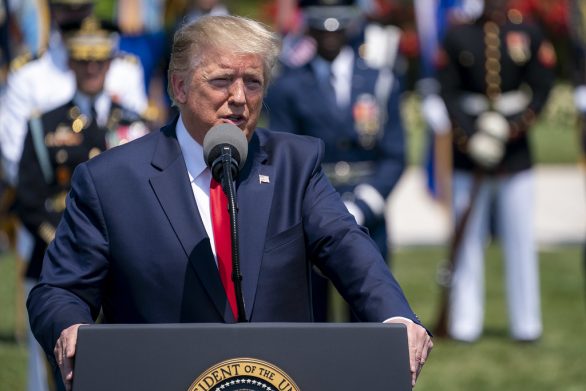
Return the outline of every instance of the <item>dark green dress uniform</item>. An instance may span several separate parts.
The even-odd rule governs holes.
[[[99,154],[107,149],[139,137],[147,133],[147,127],[138,115],[123,108],[112,102],[106,125],[101,127],[88,115],[84,115],[75,103],[71,102],[30,120],[19,169],[20,174],[17,189],[17,211],[22,222],[33,235],[35,243],[27,271],[27,278],[38,279],[45,250],[49,242],[54,238],[55,230],[65,208],[67,192],[70,188],[70,180],[73,172],[77,165]]]

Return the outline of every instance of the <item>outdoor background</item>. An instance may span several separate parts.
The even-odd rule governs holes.
[[[490,245],[486,261],[487,299],[485,334],[478,343],[466,344],[436,339],[434,349],[416,387],[420,391],[502,390],[507,391],[586,391],[586,276],[582,254],[585,238],[586,172],[579,169],[580,154],[577,140],[576,117],[572,100],[572,90],[567,81],[560,79],[544,112],[532,134],[532,141],[539,168],[559,168],[571,174],[574,182],[580,185],[575,193],[556,188],[550,189],[554,201],[549,208],[564,206],[575,212],[571,218],[550,214],[552,226],[569,226],[574,232],[570,235],[556,237],[555,241],[545,239],[540,242],[540,264],[544,334],[541,340],[533,344],[518,344],[509,340],[501,254],[496,244]],[[412,306],[426,326],[433,327],[439,303],[439,289],[435,281],[437,267],[445,259],[447,252],[441,233],[430,240],[394,241],[393,271],[400,282]],[[12,253],[7,252],[0,255],[0,391],[25,391],[26,353],[23,336],[23,309],[17,281],[18,265]],[[418,99],[414,93],[406,93],[403,110],[408,132],[410,171],[419,173],[424,156],[426,135],[418,108]],[[393,234],[398,237],[403,224],[428,229],[428,215],[422,215],[417,204],[408,204],[407,210],[400,211],[405,220],[393,221]],[[233,12],[252,17],[259,17],[259,6],[265,2],[258,0],[233,0],[227,2]],[[424,186],[420,184],[418,197],[430,205],[434,202],[425,192]],[[107,0],[98,4],[105,11],[108,7]]]

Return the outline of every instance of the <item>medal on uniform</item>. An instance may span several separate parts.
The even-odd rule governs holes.
[[[514,62],[518,64],[523,64],[527,62],[531,57],[530,46],[530,37],[525,33],[516,31],[514,32],[508,32],[505,39],[506,39],[507,50],[509,55]]]
[[[370,94],[360,94],[353,106],[352,111],[355,124],[355,129],[358,135],[360,145],[366,149],[371,149],[374,147],[381,130],[381,123],[380,109],[377,101],[374,95]]]
[[[68,124],[61,123],[57,127],[54,132],[47,133],[45,137],[45,143],[47,147],[59,147],[76,146],[81,144],[83,140],[83,134],[77,132]]]
[[[121,145],[141,137],[149,133],[149,129],[143,121],[133,121],[133,122],[126,120],[123,111],[117,108],[112,111],[112,112],[108,121],[108,131],[106,137],[106,145],[108,149],[117,146]]]

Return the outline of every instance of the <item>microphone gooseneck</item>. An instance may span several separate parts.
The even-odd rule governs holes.
[[[230,220],[232,263],[232,280],[234,285],[238,314],[237,322],[247,322],[242,289],[242,276],[240,268],[239,251],[238,218],[238,211],[234,181],[246,161],[248,146],[246,139],[239,128],[231,124],[220,124],[211,128],[206,135],[203,142],[204,160],[210,169],[215,180],[221,184],[223,190],[227,197]]]

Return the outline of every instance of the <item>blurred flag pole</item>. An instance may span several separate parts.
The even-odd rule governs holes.
[[[425,165],[427,176],[428,188],[434,199],[438,201],[451,217],[452,140],[451,135],[451,126],[445,105],[439,96],[440,90],[439,85],[435,78],[435,63],[440,43],[446,27],[447,12],[455,6],[457,0],[415,0],[414,4],[416,21],[421,51],[421,78],[418,84],[418,89],[421,96],[421,112],[427,126],[431,131],[428,138],[428,147]]]

